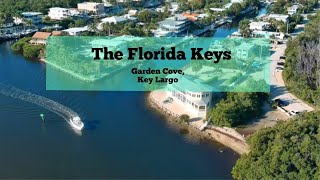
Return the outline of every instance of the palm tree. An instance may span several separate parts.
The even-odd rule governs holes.
[[[89,25],[89,30],[94,32],[98,32],[98,34],[99,36],[98,27],[99,22],[97,18],[95,17],[93,21],[94,22]]]
[[[109,37],[110,33],[110,24],[108,23],[103,23],[102,26],[102,30],[104,33],[104,35],[108,35]]]

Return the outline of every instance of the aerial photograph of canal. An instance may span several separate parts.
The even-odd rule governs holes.
[[[226,0],[136,0],[92,0],[88,2],[81,0],[0,0],[0,179],[201,179],[318,179],[320,175],[319,149],[320,145],[320,102],[320,54],[319,35],[320,16],[318,1]],[[218,47],[226,49],[218,63],[191,63],[182,68],[164,68],[156,69],[143,66],[144,60],[128,65],[126,61],[115,60],[107,65],[107,61],[90,58],[97,66],[84,63],[83,68],[73,63],[73,58],[78,57],[87,44],[98,46],[119,47],[133,39],[143,38],[150,37],[146,48],[166,46],[161,51],[167,51],[169,47],[186,48],[183,43],[188,42],[194,46],[197,39],[212,49]],[[203,83],[213,84],[218,82],[221,89],[209,90]],[[139,76],[137,87],[132,80],[137,76],[122,75],[123,70]],[[172,75],[152,78],[142,78],[143,74],[161,74]],[[98,49],[88,52],[97,56],[104,48]],[[157,90],[159,81],[168,89]],[[251,45],[251,39],[257,40],[259,44]],[[229,57],[231,64],[223,65]],[[70,37],[78,43],[70,43]],[[220,67],[212,70],[212,66]]]

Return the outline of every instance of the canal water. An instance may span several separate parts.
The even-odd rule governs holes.
[[[21,56],[13,53],[10,49],[12,42],[0,43],[0,82],[23,90],[49,98],[68,107],[79,114],[86,126],[81,134],[74,132],[63,118],[37,105],[8,97],[0,94],[0,178],[131,178],[201,178],[222,179],[231,178],[231,170],[239,156],[231,150],[213,142],[191,140],[168,125],[164,119],[151,111],[145,105],[144,92],[105,92],[71,91],[45,91],[45,64],[25,59]],[[214,37],[225,37],[238,29],[234,26],[226,26],[216,30]],[[224,153],[219,152],[220,148],[224,148]],[[41,118],[40,114],[44,114],[44,122]]]

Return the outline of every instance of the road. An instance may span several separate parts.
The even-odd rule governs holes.
[[[281,44],[279,45],[275,45],[273,49],[273,53],[271,56],[271,77],[270,81],[271,87],[271,98],[274,99],[279,98],[289,104],[283,108],[289,112],[292,111],[310,111],[314,110],[314,108],[305,103],[301,100],[288,91],[283,80],[282,76],[282,72],[278,72],[276,71],[276,67],[278,67],[277,62],[282,61],[278,59],[283,55],[286,48],[286,44]]]

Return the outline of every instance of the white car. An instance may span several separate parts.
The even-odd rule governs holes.
[[[283,67],[276,67],[276,72],[282,72],[283,71]]]
[[[295,115],[297,115],[301,113],[300,111],[296,111],[292,110],[294,111],[290,111],[290,114],[294,116]]]

